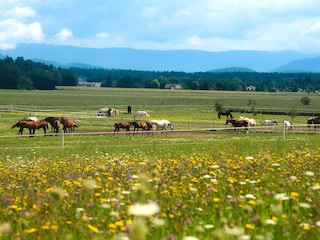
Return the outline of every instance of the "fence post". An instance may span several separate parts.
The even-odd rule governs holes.
[[[62,149],[64,149],[64,130],[61,131],[62,143]]]
[[[285,125],[283,120],[282,127],[282,137],[284,141],[285,139]]]

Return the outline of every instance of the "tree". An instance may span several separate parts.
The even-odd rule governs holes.
[[[256,100],[252,99],[249,99],[248,103],[247,104],[250,108],[251,111],[254,116],[256,115],[255,109],[256,107]]]
[[[154,88],[159,89],[160,87],[160,83],[158,79],[153,79],[155,80],[152,80],[151,84],[152,88]]]
[[[296,107],[292,107],[288,115],[290,116],[292,123],[294,119],[294,118],[299,115],[299,113]]]
[[[215,110],[218,112],[222,112],[223,110],[223,102],[222,104],[223,100],[222,99],[219,99],[215,100]]]
[[[304,105],[309,105],[311,101],[311,99],[309,97],[305,96],[306,97],[302,97],[300,100],[300,102]]]

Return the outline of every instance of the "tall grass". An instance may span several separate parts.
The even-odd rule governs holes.
[[[113,122],[131,117],[122,112],[118,118],[95,118],[98,107],[116,102],[125,109],[128,100],[135,108],[149,110],[155,118],[167,118],[177,123],[177,127],[195,131],[200,126],[225,125],[225,119],[219,119],[210,107],[214,98],[224,96],[226,100],[234,99],[232,104],[246,103],[246,96],[239,93],[239,99],[230,93],[208,92],[183,92],[110,89],[109,98],[107,90],[70,89],[49,92],[27,91],[3,91],[1,96],[11,96],[12,104],[28,110],[2,112],[0,120],[0,239],[129,239],[133,240],[214,239],[317,239],[320,234],[320,213],[319,209],[320,189],[320,155],[318,145],[319,131],[288,132],[284,141],[280,131],[259,131],[255,134],[235,133],[231,130],[213,131],[197,130],[197,135],[174,135],[170,132],[145,135],[105,134],[113,131]],[[76,117],[80,126],[75,133],[66,135],[63,147],[61,135],[43,137],[41,131],[34,138],[17,136],[17,129],[9,129],[14,122],[30,114],[43,117],[53,114]],[[280,117],[257,115],[257,119]],[[268,95],[265,100],[278,106]],[[294,101],[298,101],[300,95],[293,94]],[[305,117],[299,117],[297,121],[305,122]],[[66,106],[61,100],[70,100]],[[104,94],[108,100],[102,101]],[[174,98],[176,104],[170,104]],[[48,99],[43,106],[43,99]],[[15,100],[14,95],[20,95]]]

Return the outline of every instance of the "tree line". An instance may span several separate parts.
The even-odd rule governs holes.
[[[55,68],[54,66],[28,60],[24,60],[24,57],[19,57],[15,60],[10,57],[6,57],[0,60],[0,88],[5,89],[24,89],[31,90],[35,89],[42,90],[51,90],[55,89],[57,85],[72,86],[76,86],[78,82],[76,73],[70,70],[61,68]]]
[[[0,88],[11,89],[31,89],[48,90],[55,89],[56,86],[77,86],[79,79],[83,79],[89,82],[101,82],[102,87],[141,88],[156,88],[163,89],[166,84],[180,84],[184,89],[203,90],[218,90],[241,91],[246,91],[249,86],[254,86],[256,91],[270,92],[281,91],[288,91],[295,92],[299,91],[312,92],[320,90],[320,73],[299,73],[259,72],[198,72],[192,73],[169,71],[145,71],[97,68],[85,68],[73,67],[68,69],[36,62],[19,57],[15,60],[10,57],[6,57],[0,60]]]

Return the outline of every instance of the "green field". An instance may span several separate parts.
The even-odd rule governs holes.
[[[317,112],[320,108],[319,96],[310,94],[201,91],[179,91],[131,89],[60,88],[54,91],[34,91],[0,90],[0,239],[7,239],[151,239],[162,240],[185,239],[317,239],[320,234],[320,171],[319,131],[309,130],[305,125],[309,116],[297,115],[294,119],[294,130],[283,135],[280,122],[291,117],[287,115],[260,115],[259,110],[269,109],[289,112],[293,107],[299,112],[312,111]],[[79,126],[74,133],[65,135],[63,142],[61,135],[43,137],[42,130],[37,130],[35,137],[29,138],[26,129],[22,137],[17,135],[18,130],[10,128],[15,122],[29,116],[44,118],[50,116],[65,116],[76,119]],[[132,120],[133,116],[126,113],[127,104],[132,104],[133,112],[146,109],[153,119],[169,119],[175,126],[175,131],[150,134],[113,134],[113,124],[117,121]],[[249,98],[256,101],[257,114],[234,112],[235,119],[241,116],[253,117],[258,121],[257,133],[235,133],[225,123],[225,118],[218,119],[214,104],[217,99],[221,99],[225,108],[249,109],[247,105]],[[105,106],[119,108],[119,117],[97,117],[98,110]],[[278,127],[270,129],[261,128],[259,123],[265,119],[277,119],[280,123]],[[307,106],[301,104],[300,99],[304,96],[311,98],[311,104]]]

